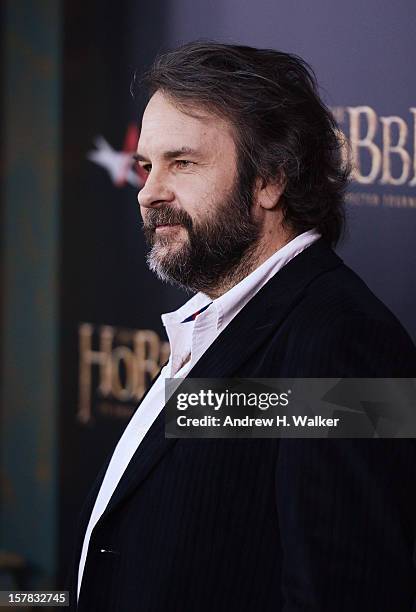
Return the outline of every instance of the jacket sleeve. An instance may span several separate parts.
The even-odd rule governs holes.
[[[282,588],[285,600],[284,612],[316,611],[323,612],[375,612],[410,611],[416,608],[416,574],[414,562],[416,523],[416,440],[399,439],[281,439],[276,469],[276,500],[283,553]],[[303,347],[304,360],[297,376],[305,377],[415,377],[414,347],[404,330],[380,322],[360,319],[341,322],[305,339]]]

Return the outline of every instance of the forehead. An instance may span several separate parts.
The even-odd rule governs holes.
[[[148,154],[155,153],[159,150],[174,149],[187,146],[193,148],[197,148],[207,152],[212,149],[221,149],[222,153],[234,153],[235,149],[232,127],[228,121],[222,119],[216,115],[196,106],[187,112],[174,103],[176,102],[158,90],[150,100],[143,115],[139,146],[140,152]]]

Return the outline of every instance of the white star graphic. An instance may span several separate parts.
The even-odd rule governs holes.
[[[117,151],[111,147],[109,143],[100,135],[94,142],[96,149],[88,152],[87,157],[89,160],[105,168],[111,177],[113,183],[117,186],[121,186],[127,183],[138,189],[142,185],[139,177],[132,167],[134,162],[133,158],[131,153],[121,151]]]

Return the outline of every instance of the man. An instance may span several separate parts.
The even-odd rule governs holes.
[[[338,241],[343,229],[343,193],[348,175],[334,121],[319,98],[313,75],[303,60],[285,53],[212,43],[191,43],[158,58],[146,78],[151,95],[143,117],[137,160],[148,179],[138,197],[146,237],[150,245],[148,264],[158,277],[197,293],[181,309],[162,316],[171,346],[171,358],[141,402],[110,459],[101,471],[82,513],[73,574],[72,604],[86,612],[304,611],[411,611],[416,592],[414,560],[416,448],[413,440],[164,439],[164,381],[166,377],[411,377],[416,375],[416,349],[398,321],[329,247]]]

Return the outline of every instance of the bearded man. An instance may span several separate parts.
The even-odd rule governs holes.
[[[343,195],[348,175],[334,119],[319,97],[313,73],[301,58],[281,52],[213,43],[191,43],[159,57],[145,78],[149,92],[136,159],[147,179],[138,196],[144,231],[150,246],[148,264],[158,277],[195,293],[178,311],[162,315],[171,347],[171,357],[142,400],[113,453],[98,477],[82,512],[73,573],[72,607],[85,612],[197,612],[246,611],[386,612],[411,610],[416,591],[414,552],[416,511],[416,456],[414,440],[291,439],[166,439],[164,435],[165,378],[266,377],[412,377],[416,375],[416,349],[399,322],[332,250],[342,233],[344,220]]]

